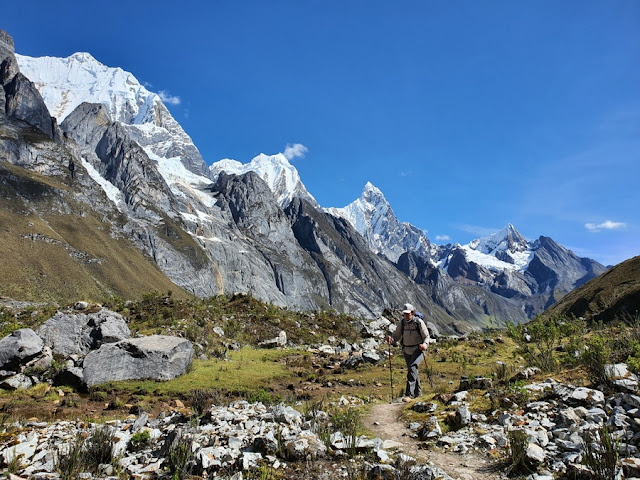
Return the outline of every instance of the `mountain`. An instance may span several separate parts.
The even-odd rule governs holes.
[[[332,215],[346,219],[367,241],[374,252],[382,254],[395,263],[405,251],[414,251],[428,259],[431,245],[424,231],[417,228],[406,222],[399,221],[381,191],[369,182],[367,182],[360,197],[352,203],[342,208],[327,208],[326,211]]]
[[[240,175],[250,172],[255,172],[265,181],[283,209],[295,198],[303,198],[315,207],[320,208],[316,201],[303,184],[296,168],[292,166],[282,153],[271,156],[261,154],[254,158],[250,163],[246,164],[230,159],[221,160],[212,164],[209,168],[211,178],[215,181],[221,171],[230,174]]]
[[[541,236],[536,241],[528,241],[519,233],[513,225],[509,224],[502,230],[487,237],[476,239],[465,245],[451,245],[443,247],[439,250],[439,257],[435,260],[450,276],[460,284],[477,285],[488,291],[517,302],[529,317],[540,313],[572,290],[605,271],[606,267],[591,259],[579,257],[550,238]]]
[[[617,320],[629,323],[636,324],[640,318],[640,256],[636,256],[617,265],[569,293],[548,310],[544,315],[562,315],[582,317],[590,321],[608,321]]]
[[[120,123],[132,139],[138,143],[150,157],[159,163],[161,172],[170,184],[169,174],[163,166],[177,159],[191,174],[208,176],[208,169],[201,156],[191,139],[172,116],[158,95],[147,90],[132,74],[121,69],[104,66],[88,53],[76,53],[66,58],[46,57],[34,58],[15,54],[21,72],[35,84],[51,114],[59,122],[63,122],[81,103],[98,103],[104,105],[111,120]]]
[[[464,246],[437,246],[430,243],[424,231],[398,221],[381,192],[369,183],[358,200],[346,208],[322,210],[303,184],[296,170],[283,155],[260,155],[245,165],[233,160],[216,161],[208,170],[195,146],[163,104],[159,96],[147,90],[130,73],[103,65],[88,54],[75,54],[65,59],[15,57],[11,37],[0,31],[0,166],[3,170],[8,210],[14,212],[7,224],[22,225],[18,212],[37,212],[38,225],[47,225],[63,238],[43,229],[31,238],[28,222],[23,230],[5,228],[3,234],[23,256],[0,260],[0,272],[31,263],[27,255],[35,238],[73,254],[55,256],[60,271],[87,272],[102,294],[127,295],[127,283],[135,293],[145,284],[145,274],[157,279],[149,284],[202,296],[245,292],[277,305],[306,310],[330,309],[370,318],[410,300],[446,332],[461,332],[509,321],[520,322],[601,271],[602,265],[578,257],[546,237],[528,243],[511,225],[492,237]],[[24,271],[33,296],[43,293],[55,298],[61,279],[47,274],[53,264]],[[70,223],[79,215],[77,239],[96,238],[96,246],[77,243],[60,214]],[[120,278],[108,266],[131,263],[132,270]],[[83,294],[81,287],[72,282],[66,295]],[[73,161],[76,166],[74,179],[66,167]],[[114,241],[123,247],[122,259]]]

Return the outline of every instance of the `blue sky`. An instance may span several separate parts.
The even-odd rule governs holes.
[[[64,56],[86,50],[104,64],[129,70],[152,91],[164,93],[169,109],[194,141],[208,164],[226,157],[246,162],[259,153],[282,153],[288,145],[301,144],[307,148],[305,156],[293,159],[307,188],[323,206],[344,206],[357,198],[368,180],[382,190],[398,217],[428,231],[431,241],[464,243],[513,223],[527,239],[547,235],[579,254],[610,265],[640,254],[640,6],[638,0],[409,1],[181,1],[118,1],[14,2],[4,6],[0,26],[14,37],[18,54]]]

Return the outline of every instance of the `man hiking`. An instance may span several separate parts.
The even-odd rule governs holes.
[[[392,336],[387,336],[387,342],[390,343],[400,341],[403,347],[403,352],[408,371],[406,384],[405,395],[402,400],[406,402],[421,395],[421,387],[418,375],[418,369],[423,360],[424,354],[427,348],[429,339],[429,332],[423,320],[416,315],[415,307],[407,302],[404,306],[402,319]]]

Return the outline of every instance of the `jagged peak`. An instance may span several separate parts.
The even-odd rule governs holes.
[[[370,182],[368,180],[364,187],[362,193],[363,195],[368,194],[373,194],[381,196],[384,196],[380,190]]]

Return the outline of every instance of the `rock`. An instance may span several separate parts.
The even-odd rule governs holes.
[[[492,388],[492,379],[485,377],[475,377],[471,379],[467,377],[461,377],[459,389],[462,390],[476,389],[487,390]]]
[[[530,442],[528,446],[527,445],[526,456],[527,459],[531,464],[536,465],[540,464],[545,461],[546,456],[545,451],[542,447],[534,443]]]
[[[341,362],[340,366],[349,369],[353,369],[357,368],[360,364],[364,363],[364,359],[363,359],[362,355],[355,354],[351,355]]]
[[[258,467],[262,459],[262,455],[259,453],[243,452],[241,458],[241,464],[244,471],[254,469]]]
[[[89,307],[89,303],[85,301],[79,301],[74,304],[74,310],[85,310]]]
[[[417,433],[419,438],[422,440],[437,439],[442,435],[442,431],[436,416],[431,416],[427,422],[421,427]]]
[[[471,414],[468,405],[462,405],[457,408],[455,416],[455,422],[458,427],[463,427],[468,426],[471,422]]]
[[[59,386],[69,386],[77,390],[82,390],[85,388],[85,384],[83,370],[81,367],[70,366],[63,369],[59,374],[55,376],[54,381],[54,385]]]
[[[6,115],[26,122],[37,128],[43,133],[53,140],[57,124],[51,116],[40,94],[34,84],[25,76],[22,73],[18,72],[11,81],[4,85],[4,90],[6,98]]]
[[[25,389],[30,388],[33,384],[32,380],[28,377],[21,373],[15,375],[5,379],[0,382],[0,388],[7,390],[14,390]]]
[[[104,344],[97,350],[90,352],[84,360],[84,380],[87,386],[91,386],[110,381],[148,378],[162,380],[169,380],[185,373],[192,360],[194,349],[188,340],[175,337],[160,335],[150,336],[124,340],[110,344]]]
[[[287,458],[294,460],[301,460],[306,459],[308,455],[313,459],[320,458],[324,456],[326,452],[326,446],[312,433],[307,431],[300,434],[300,436],[294,440],[287,443],[285,447]]]
[[[43,351],[44,344],[41,338],[30,328],[16,330],[9,335],[0,340],[0,370],[13,370],[33,359]]]
[[[379,362],[381,358],[375,351],[367,351],[362,353],[362,358],[365,363],[374,364]]]
[[[51,348],[53,353],[67,357],[76,354],[84,355],[92,349],[98,348],[105,343],[114,343],[130,337],[130,331],[123,317],[116,313],[103,308],[98,312],[90,314],[69,314],[62,312],[58,312],[41,326],[37,332],[47,346]]]

